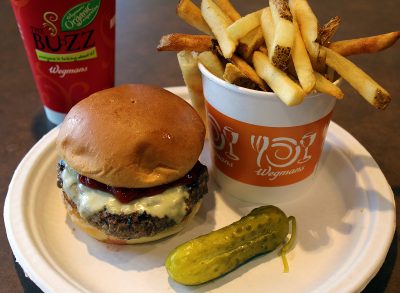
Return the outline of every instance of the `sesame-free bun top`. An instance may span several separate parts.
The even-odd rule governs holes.
[[[197,112],[186,102],[179,97],[160,87],[140,84],[127,84],[98,92],[81,101],[70,110],[61,126],[57,140],[57,149],[60,156],[66,163],[80,174],[111,186],[118,187],[137,188],[150,187],[171,182],[185,175],[195,164],[202,150],[205,136],[205,127]]]

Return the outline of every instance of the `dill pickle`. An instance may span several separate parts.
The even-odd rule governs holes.
[[[290,240],[282,250],[285,267],[287,263],[284,257],[284,253],[290,249],[288,245],[294,243],[295,233],[295,221],[294,217],[287,217],[283,211],[276,207],[271,205],[259,207],[253,210],[247,215],[230,225],[194,239],[182,244],[171,251],[166,260],[165,265],[170,277],[179,283],[186,285],[197,285],[214,279],[231,271],[254,256],[274,250],[280,245],[284,243],[289,232],[289,222],[292,222],[292,235]]]

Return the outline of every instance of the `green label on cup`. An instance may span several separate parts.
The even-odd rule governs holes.
[[[34,50],[36,51],[37,58],[41,61],[52,62],[72,62],[85,60],[92,59],[97,57],[97,54],[96,47],[94,47],[89,49],[82,51],[74,53],[60,54],[49,53],[38,50]]]
[[[97,14],[100,7],[101,0],[94,0],[82,3],[81,3],[73,7],[66,12],[63,17],[61,23],[61,27],[62,31],[71,31],[81,29],[85,27],[91,23],[95,18]]]

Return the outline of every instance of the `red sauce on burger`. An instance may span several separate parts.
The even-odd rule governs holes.
[[[206,167],[198,161],[195,165],[186,175],[175,181],[165,184],[157,186],[145,188],[133,188],[115,187],[104,184],[95,180],[82,175],[78,176],[79,181],[84,185],[90,188],[107,192],[113,195],[116,199],[122,203],[128,203],[135,199],[137,199],[154,195],[159,194],[172,187],[180,185],[188,185],[196,182],[202,171]]]

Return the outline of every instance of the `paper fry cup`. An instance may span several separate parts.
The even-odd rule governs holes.
[[[251,90],[230,84],[212,75],[201,63],[199,67],[202,74],[204,91],[213,162],[212,173],[217,183],[222,190],[242,200],[259,203],[273,203],[292,198],[309,188],[320,157],[336,99],[324,94],[317,93],[308,95],[301,104],[290,107],[286,106],[275,93]]]

